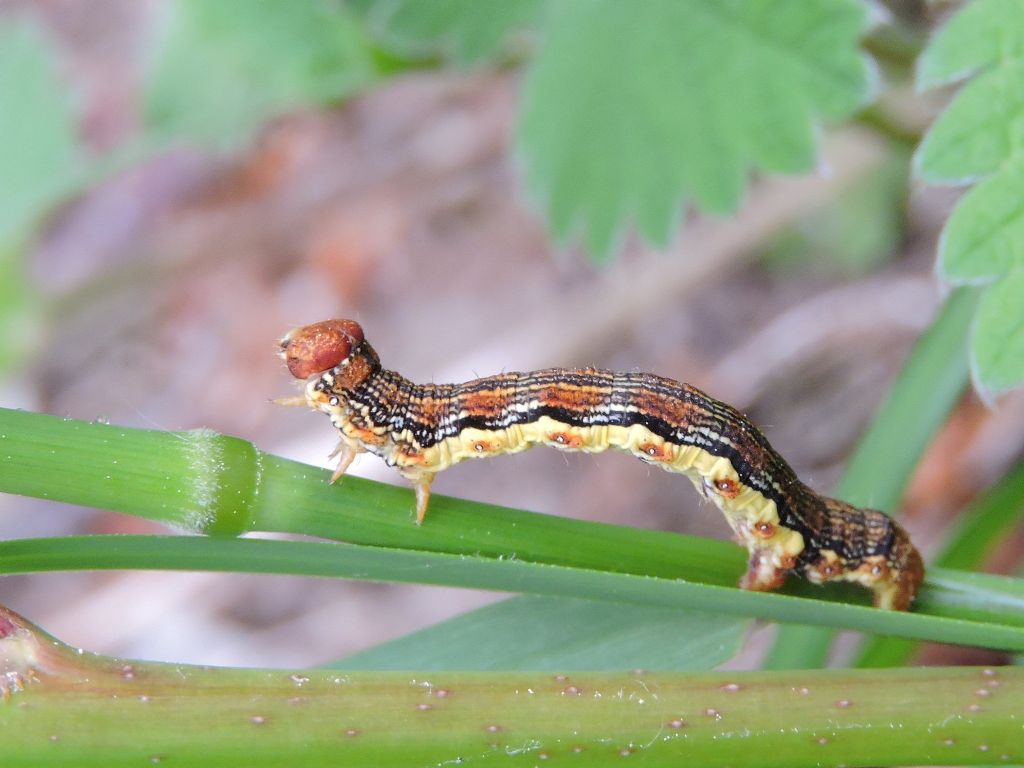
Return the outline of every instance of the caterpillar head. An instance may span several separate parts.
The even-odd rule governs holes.
[[[332,370],[347,360],[364,341],[363,330],[357,322],[350,320],[327,320],[298,328],[289,332],[280,342],[280,355],[287,365],[289,372],[296,378],[303,379]]]

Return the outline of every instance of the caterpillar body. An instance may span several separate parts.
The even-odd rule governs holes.
[[[822,496],[804,484],[746,415],[689,385],[651,374],[556,368],[526,373],[505,373],[458,384],[416,384],[383,367],[355,320],[329,320],[293,330],[279,344],[290,373],[305,382],[303,396],[281,399],[284,404],[306,405],[328,414],[340,434],[334,483],[359,453],[369,451],[393,466],[416,487],[416,523],[422,523],[427,510],[431,483],[437,473],[463,460],[517,452],[541,444],[568,451],[600,452],[613,447],[631,453],[645,462],[688,477],[702,494],[716,504],[749,554],[749,566],[739,585],[746,589],[771,590],[780,587],[791,572],[812,582],[853,581],[873,590],[876,607],[908,610],[924,576],[923,560],[904,529],[883,513]]]

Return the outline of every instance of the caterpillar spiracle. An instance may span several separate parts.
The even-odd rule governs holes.
[[[510,372],[457,384],[417,384],[384,367],[355,320],[328,320],[292,330],[280,341],[281,355],[293,376],[304,381],[303,395],[278,402],[308,406],[328,414],[340,434],[337,468],[330,481],[340,478],[357,454],[368,451],[393,466],[416,487],[416,522],[421,524],[427,511],[431,482],[439,472],[463,460],[518,452],[539,444],[567,451],[600,452],[612,447],[631,453],[645,462],[685,476],[722,511],[740,543],[749,550],[749,566],[739,585],[750,590],[774,590],[793,572],[814,583],[852,581],[871,589],[877,608],[908,610],[924,577],[924,562],[904,529],[885,514],[820,495],[799,480],[792,469],[744,414],[691,386],[653,374],[555,368],[525,373]]]

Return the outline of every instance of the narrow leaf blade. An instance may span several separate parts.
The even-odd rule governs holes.
[[[691,671],[705,671],[732,657],[739,650],[748,622],[733,617],[626,604],[612,606],[591,601],[533,596],[521,596],[497,603],[360,652],[332,664],[336,668],[375,670],[488,670],[611,671],[627,669]]]

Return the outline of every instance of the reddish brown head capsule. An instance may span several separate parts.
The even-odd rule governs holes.
[[[353,349],[364,340],[363,330],[359,324],[351,320],[328,320],[302,327],[289,332],[280,343],[283,357],[291,374],[295,377],[301,379],[330,370],[338,365],[350,355]]]

